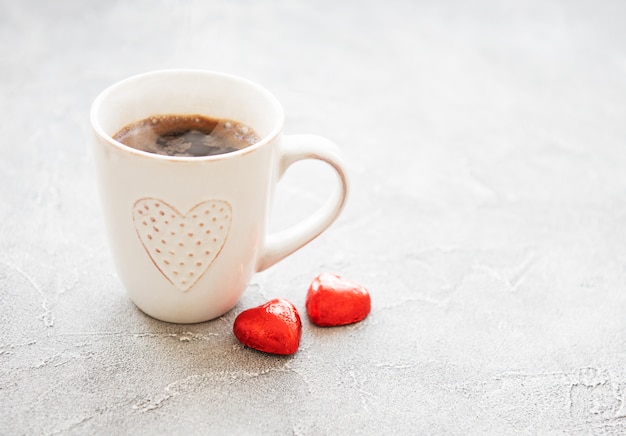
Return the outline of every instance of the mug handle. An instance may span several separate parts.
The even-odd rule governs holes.
[[[338,177],[338,183],[331,195],[317,211],[298,223],[286,229],[266,236],[265,244],[260,251],[256,269],[257,272],[263,271],[307,244],[321,234],[338,218],[346,203],[349,188],[349,184],[344,165],[337,146],[332,141],[317,135],[302,134],[298,135],[284,135],[279,164],[278,174],[279,180],[290,166],[296,162],[308,159],[314,159],[322,161],[330,165],[335,171]]]

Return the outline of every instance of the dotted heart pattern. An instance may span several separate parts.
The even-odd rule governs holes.
[[[140,240],[149,257],[165,278],[181,291],[186,292],[200,279],[220,253],[228,237],[232,218],[232,209],[229,203],[223,200],[210,200],[202,202],[190,209],[186,214],[182,214],[174,207],[162,200],[154,198],[142,198],[135,202],[132,213],[135,227]]]

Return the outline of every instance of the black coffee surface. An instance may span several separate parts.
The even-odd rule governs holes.
[[[200,115],[172,115],[154,116],[135,122],[124,127],[113,136],[114,139],[126,145],[139,150],[162,155],[173,156],[197,157],[221,154],[239,150],[254,144],[260,139],[253,129],[234,120],[213,118]]]

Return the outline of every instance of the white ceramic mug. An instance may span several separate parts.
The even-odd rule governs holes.
[[[91,121],[95,134],[94,153],[104,214],[116,269],[130,297],[139,308],[152,317],[169,322],[191,323],[209,320],[224,314],[235,305],[255,272],[262,271],[302,247],[320,234],[338,217],[346,201],[348,183],[338,148],[327,139],[313,135],[282,135],[284,112],[276,98],[259,85],[231,75],[197,70],[165,70],[138,75],[112,85],[97,97],[91,109]],[[252,146],[231,153],[202,157],[172,157],[143,152],[112,139],[116,132],[131,123],[157,114],[195,114],[235,120],[253,128],[262,139]],[[290,164],[303,159],[317,159],[328,163],[338,175],[337,187],[318,211],[294,226],[276,233],[268,234],[268,223],[275,186]]]

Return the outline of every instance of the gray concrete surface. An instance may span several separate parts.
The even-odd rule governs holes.
[[[617,1],[530,0],[525,2],[398,0],[384,2],[190,1],[2,1],[0,8],[0,434],[283,434],[306,435],[391,434],[625,434],[626,426],[626,3]],[[340,144],[352,173],[353,191],[344,215],[317,241],[254,279],[238,307],[218,320],[196,325],[172,325],[150,319],[133,307],[115,274],[105,238],[90,153],[89,107],[94,97],[107,85],[136,73],[175,66],[225,71],[255,80],[277,95],[287,112],[286,133],[319,133]],[[267,355],[242,347],[231,333],[233,320],[240,311],[274,297],[290,298],[303,314],[306,289],[315,274],[333,270],[370,288],[374,310],[362,323],[342,328],[317,328],[305,319],[301,348],[292,358]],[[298,220],[324,199],[328,184],[324,167],[301,164],[289,172],[278,193],[273,225],[277,229]]]

